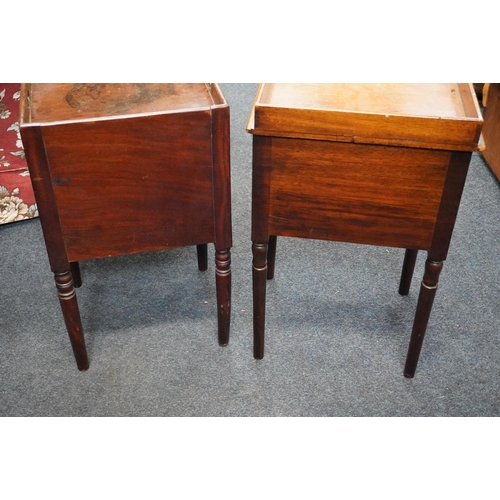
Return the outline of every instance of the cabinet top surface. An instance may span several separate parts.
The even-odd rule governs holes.
[[[190,110],[206,110],[216,105],[225,104],[224,99],[218,87],[211,84],[199,83],[190,84],[178,83],[162,83],[158,84],[150,83],[141,84],[127,83],[121,84],[115,83],[109,84],[103,83],[91,84],[51,83],[49,84],[33,84],[27,85],[26,104],[28,111],[22,118],[24,122],[41,123],[88,120],[131,115],[165,113]]]
[[[384,83],[334,84],[310,83],[306,84],[286,83],[262,84],[260,95],[256,104],[279,107],[333,111],[358,112],[397,115],[455,118],[467,117],[459,85],[455,83],[386,84]]]
[[[355,84],[295,83],[269,83],[260,85],[247,127],[248,131],[255,135],[303,138],[336,141],[381,144],[421,148],[473,151],[477,149],[482,123],[481,112],[471,84],[465,83],[392,84],[370,83]]]

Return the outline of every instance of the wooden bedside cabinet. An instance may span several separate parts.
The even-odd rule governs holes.
[[[231,217],[229,138],[229,108],[217,84],[26,84],[22,86],[20,128],[37,202],[49,259],[55,279],[62,310],[79,370],[88,369],[88,360],[74,287],[80,285],[78,261],[190,245],[197,245],[199,269],[207,269],[207,243],[215,243],[216,282],[219,344],[226,345],[229,339],[231,283],[230,279]]]
[[[408,294],[418,250],[428,251],[404,375],[409,378],[414,376],[443,262],[446,258],[472,151],[477,149],[482,123],[481,113],[471,84],[261,84],[257,95],[247,129],[253,136],[253,174],[252,219],[254,314],[254,356],[260,360],[264,354],[265,304],[266,280],[274,276],[276,236],[307,238],[406,248],[399,293]]]

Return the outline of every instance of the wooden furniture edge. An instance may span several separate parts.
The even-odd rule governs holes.
[[[255,126],[255,108],[257,104],[261,97],[263,90],[263,88],[265,84],[261,83],[259,86],[252,106],[250,115],[248,121],[247,120],[246,131],[249,133],[256,133],[254,132]]]
[[[30,116],[26,116],[29,112],[29,107],[26,103],[32,88],[32,83],[28,84],[21,84],[21,91],[20,114],[21,116],[21,109],[24,114],[25,119],[23,123],[24,126],[47,126],[76,123],[91,123],[101,121],[105,121],[111,119],[116,120],[134,118],[138,118],[142,116],[154,116],[172,114],[208,111],[216,108],[229,106],[218,84],[205,84],[211,103],[207,105],[194,108],[182,108],[170,110],[164,110],[152,112],[148,112],[121,114],[111,116],[80,118],[76,118],[43,122],[36,121],[32,121]],[[216,94],[223,102],[219,103],[215,103],[212,92],[215,88]]]
[[[207,91],[212,101],[212,108],[226,107],[228,104],[226,99],[218,83],[205,83]],[[218,100],[220,102],[215,102]]]
[[[26,125],[30,123],[30,108],[28,104],[30,97],[31,88],[31,84],[27,83],[21,83],[20,102],[19,123],[20,127]]]

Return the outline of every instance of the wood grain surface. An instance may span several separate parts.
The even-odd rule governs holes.
[[[408,147],[472,151],[477,149],[482,120],[477,100],[470,84],[263,84],[256,98],[254,109],[248,124],[248,130],[257,135],[305,138],[372,144],[400,145]]]
[[[369,145],[360,145],[322,141],[273,138],[271,152],[269,234],[409,248],[430,249],[450,156],[449,152]]]

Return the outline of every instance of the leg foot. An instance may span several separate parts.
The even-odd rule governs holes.
[[[231,257],[229,248],[224,250],[216,250],[215,260],[216,268],[216,284],[217,298],[218,320],[218,339],[219,345],[224,346],[228,345],[229,341],[231,302]]]
[[[409,294],[410,287],[412,279],[416,261],[419,250],[407,249],[405,254],[399,289],[399,294],[405,296]]]
[[[79,370],[83,371],[88,369],[89,363],[85,343],[78,305],[73,281],[71,271],[67,271],[54,274],[59,299],[63,315],[77,365]]]
[[[254,359],[263,359],[264,355],[265,319],[266,293],[267,267],[268,244],[263,244],[253,243],[252,247],[253,257],[253,313],[254,335]]]
[[[420,290],[410,343],[403,375],[407,378],[413,378],[415,373],[428,322],[437,288],[440,273],[443,266],[443,261],[438,262],[427,259],[425,266],[425,271]]]
[[[197,250],[198,266],[198,267],[200,271],[206,271],[208,267],[208,257],[207,244],[196,245]]]

